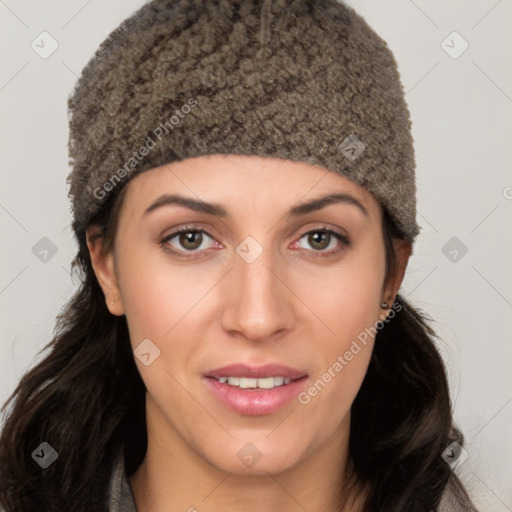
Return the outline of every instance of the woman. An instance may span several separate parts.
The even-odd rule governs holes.
[[[11,406],[0,440],[0,499],[7,511],[211,511],[320,510],[352,512],[477,510],[442,454],[448,446],[462,447],[462,435],[454,426],[445,370],[425,318],[398,293],[419,228],[416,223],[413,144],[408,113],[394,58],[387,46],[353,10],[335,1],[152,1],[142,7],[109,36],[85,68],[70,100],[70,193],[79,252],[72,265],[83,273],[81,285],[60,316],[50,354],[24,377],[8,402]]]

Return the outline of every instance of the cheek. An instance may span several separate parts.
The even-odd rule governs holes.
[[[215,281],[203,272],[194,271],[193,267],[178,266],[169,262],[163,250],[154,249],[150,251],[138,250],[124,252],[118,264],[124,310],[126,317],[131,344],[139,372],[149,392],[159,404],[162,410],[171,403],[176,407],[186,410],[191,398],[185,393],[168,393],[172,385],[179,389],[179,382],[185,382],[187,372],[193,365],[194,352],[196,344],[189,341],[201,339],[201,324],[197,320],[197,315],[203,315],[206,302],[200,299],[205,297]],[[137,357],[138,352],[150,354],[147,366],[142,359]],[[142,351],[143,346],[148,348]]]
[[[200,279],[199,275],[188,267],[171,264],[169,258],[162,249],[153,247],[148,249],[138,248],[134,245],[135,249],[122,253],[118,263],[120,284],[124,309],[131,336],[132,345],[136,346],[143,339],[147,338],[154,339],[159,346],[163,340],[171,338],[176,325],[179,329],[179,323],[186,319],[186,315],[191,309],[206,292],[204,279]]]
[[[332,334],[329,344],[332,350],[342,350],[363,331],[377,322],[381,313],[380,304],[382,300],[381,293],[385,270],[385,261],[383,251],[377,243],[369,243],[353,253],[328,275],[328,279],[323,279],[324,285],[313,287],[312,281],[308,289],[317,291],[308,295],[308,301],[314,301],[314,310],[321,312],[322,318]]]
[[[308,303],[313,311],[318,311],[322,322],[314,326],[308,337],[319,340],[316,350],[319,357],[315,375],[300,402],[331,411],[330,420],[334,426],[347,413],[359,389],[366,373],[373,349],[376,323],[380,320],[381,292],[385,269],[385,259],[379,245],[375,244],[355,253],[330,274],[328,280],[324,280],[325,286],[313,286],[313,279],[309,284],[309,289],[317,291],[308,294]]]

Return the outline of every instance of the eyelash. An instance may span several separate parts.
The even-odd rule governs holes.
[[[347,236],[327,228],[324,226],[303,233],[299,238],[299,240],[311,233],[326,233],[332,235],[340,242],[342,247],[340,247],[334,250],[326,251],[325,250],[319,251],[310,251],[316,253],[314,257],[332,257],[342,251],[345,247],[349,247],[351,244],[350,240]],[[184,256],[184,252],[193,253],[200,251],[178,251],[168,246],[167,243],[172,239],[182,233],[188,233],[192,232],[205,234],[213,239],[214,237],[210,235],[207,231],[191,226],[185,226],[164,237],[160,241],[160,246],[165,250],[178,257],[188,258],[187,259],[193,258],[196,256]]]

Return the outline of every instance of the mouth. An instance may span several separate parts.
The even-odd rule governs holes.
[[[216,399],[222,404],[232,411],[240,414],[251,415],[260,415],[276,413],[297,396],[309,378],[308,374],[300,370],[277,364],[269,364],[257,367],[245,364],[234,364],[210,371],[203,376],[203,380]]]

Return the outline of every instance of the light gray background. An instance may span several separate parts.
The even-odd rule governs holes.
[[[414,249],[402,290],[405,296],[435,319],[434,327],[442,339],[438,344],[447,364],[457,422],[466,434],[468,458],[457,471],[473,493],[478,506],[485,512],[512,512],[512,218],[511,127],[512,123],[511,0],[386,0],[350,0],[351,4],[389,44],[398,62],[412,119],[417,161],[418,221],[423,228]],[[1,332],[0,337],[0,400],[3,404],[21,376],[36,360],[36,354],[51,338],[57,312],[75,289],[68,270],[76,249],[72,236],[65,178],[68,174],[66,101],[83,66],[111,30],[144,3],[140,0],[47,0],[0,0],[1,73],[0,77],[1,151],[0,227],[2,238],[0,277]],[[44,263],[32,248],[45,236],[56,246],[56,255],[49,253]],[[59,43],[56,51],[44,60],[31,47],[32,41],[48,51],[51,41],[40,34],[45,30]],[[465,52],[453,59],[463,43],[455,31],[470,45]]]

